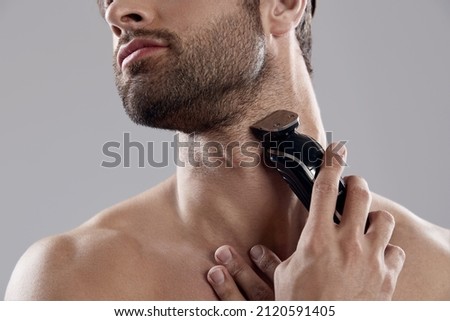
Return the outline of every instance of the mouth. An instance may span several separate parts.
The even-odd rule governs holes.
[[[161,40],[151,39],[135,39],[125,45],[122,45],[119,50],[117,56],[117,62],[119,67],[123,70],[131,63],[143,58],[147,56],[168,48],[168,44]]]

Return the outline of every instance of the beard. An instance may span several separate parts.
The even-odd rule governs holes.
[[[132,121],[139,125],[164,129],[175,130],[187,133],[202,133],[219,130],[237,123],[244,119],[248,105],[257,98],[267,71],[267,57],[263,30],[259,16],[242,9],[236,13],[207,24],[193,35],[184,39],[165,29],[155,30],[138,30],[124,35],[118,44],[124,44],[136,37],[148,37],[164,40],[170,45],[162,54],[151,56],[129,65],[124,74],[114,62],[116,85],[126,112]]]

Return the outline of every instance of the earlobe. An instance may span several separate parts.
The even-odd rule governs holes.
[[[281,36],[296,28],[300,22],[305,10],[308,0],[261,0],[261,10],[263,22],[266,26],[268,32],[275,36]]]

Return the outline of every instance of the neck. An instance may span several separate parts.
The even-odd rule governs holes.
[[[259,104],[246,107],[245,120],[236,125],[218,133],[208,133],[195,136],[195,148],[181,150],[180,158],[185,165],[177,168],[176,186],[179,215],[183,221],[189,228],[218,246],[228,244],[245,254],[253,245],[263,244],[275,251],[282,258],[286,258],[294,251],[307,216],[306,211],[279,174],[274,169],[268,168],[258,159],[260,152],[252,142],[256,142],[248,127],[273,111],[286,108],[299,114],[301,122],[299,131],[314,138],[325,147],[325,135],[310,78],[304,65],[300,60],[298,67],[290,68],[296,72],[281,70],[280,77],[272,77],[278,81],[266,82],[260,96],[256,100]],[[180,142],[192,141],[193,137],[180,133]]]

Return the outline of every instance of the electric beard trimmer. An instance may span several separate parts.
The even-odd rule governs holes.
[[[256,137],[261,140],[265,159],[268,166],[276,168],[283,178],[288,184],[307,210],[309,211],[311,200],[314,181],[317,177],[324,159],[325,151],[318,142],[309,136],[298,133],[296,129],[299,125],[299,118],[297,114],[293,112],[284,110],[278,110],[251,126],[251,130]],[[343,213],[346,191],[344,182],[341,179],[339,183],[339,193],[337,198],[336,209],[334,216],[334,223],[339,224]]]

